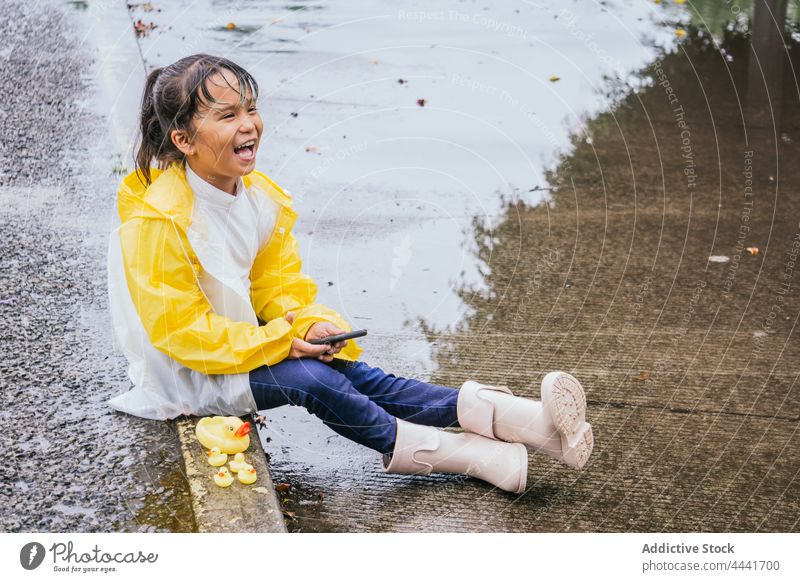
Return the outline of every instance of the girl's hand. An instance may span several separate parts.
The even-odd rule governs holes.
[[[331,345],[327,344],[312,344],[295,337],[288,357],[315,357],[324,362],[329,362],[333,360],[333,355],[337,353],[347,345],[347,341],[341,341]],[[324,321],[318,321],[312,325],[306,333],[305,340],[318,339],[347,332],[345,331],[338,328],[332,323]],[[286,319],[289,323],[293,323],[295,315],[291,312],[287,312]]]
[[[296,358],[313,357],[319,359],[324,362],[329,362],[333,360],[333,355],[329,353],[327,344],[314,345],[298,338],[294,338],[292,344],[290,351],[287,358]]]

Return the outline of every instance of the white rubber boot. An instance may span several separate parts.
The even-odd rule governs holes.
[[[397,419],[397,435],[394,452],[390,455],[384,453],[383,462],[385,472],[425,475],[435,472],[465,474],[486,481],[503,490],[518,494],[525,491],[527,480],[528,454],[525,445],[497,441],[474,433],[452,433],[435,427],[420,425]]]
[[[542,402],[514,396],[507,386],[491,386],[468,380],[463,384],[457,400],[457,415],[460,426],[466,430],[488,437],[526,445],[578,469],[582,468],[588,460],[593,448],[593,437],[591,425],[585,421],[586,403],[584,392],[579,382],[571,375],[564,372],[551,372],[544,377],[541,386]]]

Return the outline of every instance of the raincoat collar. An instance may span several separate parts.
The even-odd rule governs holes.
[[[138,170],[129,174],[123,179],[118,196],[118,209],[120,218],[123,223],[135,218],[171,218],[182,230],[187,230],[191,222],[194,200],[194,195],[188,183],[183,162],[174,162],[165,170],[150,168],[152,184],[146,187],[144,178]],[[244,187],[248,189],[255,184],[291,215],[295,215],[291,205],[291,196],[264,174],[258,171],[254,171],[242,177]]]

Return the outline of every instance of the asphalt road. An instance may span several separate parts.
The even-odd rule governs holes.
[[[4,100],[0,115],[0,318],[0,414],[2,421],[0,444],[6,457],[0,465],[0,531],[92,532],[97,531],[190,531],[194,528],[176,433],[168,423],[145,421],[115,412],[104,402],[127,386],[125,362],[114,353],[107,304],[105,257],[108,230],[118,179],[106,104],[100,101],[96,64],[80,11],[65,2],[4,2],[0,30],[0,89]]]

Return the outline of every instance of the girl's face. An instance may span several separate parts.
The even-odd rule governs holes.
[[[233,195],[238,178],[255,170],[256,155],[264,124],[248,91],[244,104],[240,106],[240,93],[234,88],[239,86],[236,76],[226,69],[207,79],[207,90],[218,102],[201,106],[192,123],[194,135],[181,130],[173,130],[171,137],[176,146],[184,154],[193,171],[204,180]]]

